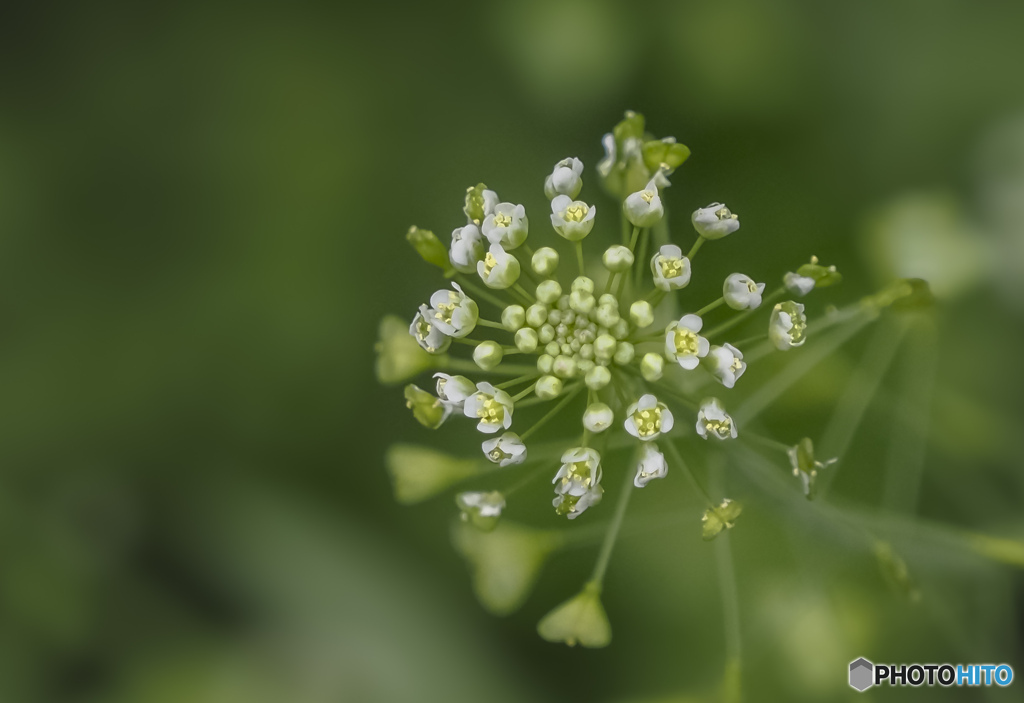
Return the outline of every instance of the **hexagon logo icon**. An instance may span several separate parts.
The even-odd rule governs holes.
[[[861,692],[865,691],[873,685],[873,664],[869,661],[863,658],[859,658],[849,664],[849,685],[853,688]]]

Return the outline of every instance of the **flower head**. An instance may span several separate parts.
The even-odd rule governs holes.
[[[545,178],[544,189],[545,193],[550,201],[560,195],[565,195],[571,198],[575,198],[582,188],[583,163],[579,159],[570,157],[559,161],[554,167],[551,174]]]
[[[492,384],[480,381],[477,385],[477,392],[467,397],[464,402],[463,411],[466,417],[479,420],[477,427],[479,431],[491,434],[510,427],[514,408],[512,399],[505,391],[495,388]]]
[[[524,206],[511,203],[499,203],[489,215],[484,218],[481,228],[482,233],[492,245],[499,244],[506,250],[511,250],[518,247],[527,240],[529,223]]]
[[[702,438],[707,439],[709,435],[721,440],[737,437],[737,429],[735,423],[717,398],[709,398],[702,403],[698,412],[698,419],[696,425],[697,432]]]
[[[414,317],[408,332],[422,349],[431,354],[440,354],[447,350],[451,343],[451,338],[435,326],[431,324],[432,312],[428,306],[423,305]]]
[[[769,336],[771,340],[778,349],[784,351],[792,347],[801,346],[806,340],[806,332],[807,322],[804,313],[804,305],[789,300],[776,305],[772,311],[769,323]]]
[[[729,343],[725,343],[721,346],[712,346],[707,357],[712,374],[727,388],[733,388],[737,379],[745,372],[747,366],[743,359],[743,355],[741,351]]]
[[[475,327],[479,316],[479,311],[476,302],[469,298],[457,284],[451,283],[455,291],[443,289],[436,292],[430,297],[430,307],[428,321],[438,330],[446,336],[459,338],[464,337],[471,333]]]
[[[636,227],[646,228],[652,226],[661,220],[664,214],[664,210],[656,181],[653,177],[644,189],[633,193],[626,198],[623,204],[623,210],[628,220]]]
[[[738,216],[730,211],[727,207],[720,203],[713,203],[707,207],[696,210],[692,216],[692,222],[699,235],[709,240],[715,240],[720,239],[738,230],[740,226]]]
[[[689,314],[684,316],[677,322],[673,322],[667,327],[665,349],[666,357],[678,363],[683,369],[691,370],[697,367],[700,359],[706,356],[710,346],[708,340],[698,334],[702,328],[703,322],[699,315]]]
[[[477,272],[481,279],[489,288],[500,289],[505,289],[516,283],[522,271],[518,260],[512,255],[507,253],[500,244],[494,243],[482,260],[477,263]]]
[[[589,206],[584,201],[573,200],[567,195],[558,195],[551,202],[552,213],[551,218],[552,226],[559,235],[570,241],[579,241],[585,238],[593,229],[596,212],[596,206]]]
[[[668,467],[664,455],[659,450],[656,444],[652,443],[644,446],[642,454],[636,468],[636,474],[634,480],[634,485],[638,488],[643,488],[649,481],[659,478],[663,478],[667,475]]]
[[[482,449],[487,459],[503,468],[512,465],[522,464],[527,459],[527,447],[516,432],[505,432],[499,437],[483,440]]]
[[[476,224],[469,224],[463,227],[457,228],[452,232],[452,240],[449,252],[449,259],[456,271],[463,273],[471,273],[476,271],[477,263],[483,259],[486,250],[483,237],[479,228]]]
[[[561,458],[562,466],[553,479],[556,496],[553,502],[557,515],[568,515],[569,519],[574,519],[584,512],[587,508],[599,502],[603,493],[600,481],[602,477],[601,456],[594,448],[578,447],[566,451]]]
[[[733,273],[726,278],[723,287],[723,296],[727,305],[734,310],[742,310],[755,309],[760,306],[765,285],[764,283],[756,283],[750,277],[740,273]]]
[[[629,434],[645,442],[655,440],[663,433],[669,432],[675,423],[671,411],[652,394],[645,394],[637,402],[630,405],[626,412],[625,428]]]
[[[496,527],[502,511],[506,504],[504,496],[498,491],[474,491],[461,493],[456,496],[456,503],[461,512],[461,520],[469,522],[477,528],[485,532],[490,532]]]
[[[689,284],[691,276],[691,267],[689,259],[683,255],[682,250],[676,245],[663,245],[651,260],[651,268],[655,287],[664,291],[677,290],[685,287]]]

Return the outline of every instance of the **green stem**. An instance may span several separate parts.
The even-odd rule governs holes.
[[[698,238],[687,255],[687,259],[688,259],[692,262],[698,252],[703,245],[706,240],[703,236],[698,236]]]
[[[526,365],[502,364],[490,370],[483,370],[474,362],[468,360],[448,357],[444,364],[437,368],[453,371],[459,371],[467,373],[487,373],[499,375],[523,375],[532,372],[537,372],[535,367]]]
[[[504,389],[526,381],[532,380],[538,377],[540,372],[535,372],[531,374],[526,374],[513,379],[496,384],[493,386],[498,389]]]
[[[736,347],[741,347],[758,342],[762,341],[768,338],[768,333],[763,333],[761,334],[755,335],[736,342],[732,342],[731,344]]]
[[[536,302],[536,299],[517,282],[512,285],[512,289],[514,290],[526,299],[531,304]]]
[[[588,583],[595,584],[599,589],[603,583],[614,545],[617,539],[634,486],[632,473],[629,467],[627,466],[620,496],[616,505],[615,513],[604,538],[594,570]]]
[[[723,296],[710,303],[699,310],[694,314],[701,316],[715,309],[721,305],[725,302],[724,296]]]
[[[532,426],[520,435],[521,440],[525,442],[525,440],[539,429],[575,398],[584,386],[578,385],[571,391]]]
[[[641,236],[639,254],[635,257],[634,268],[634,277],[638,282],[642,279],[643,263],[646,258],[650,237],[650,229],[644,229]]]
[[[675,441],[671,440],[660,444],[666,449],[670,457],[672,463],[681,467],[691,486],[695,488],[701,496],[709,509],[715,511],[715,505],[706,491],[687,464],[678,449],[675,445]]]
[[[574,244],[579,272],[580,276],[585,276],[585,267],[583,254],[582,241],[578,239]]]
[[[629,249],[632,254],[635,249],[636,244],[639,237],[640,229],[639,227],[633,226],[632,232],[629,244]]]
[[[462,344],[472,346],[477,346],[485,340],[478,340],[467,337],[454,337],[450,339],[455,343]]]
[[[455,277],[457,281],[468,293],[472,294],[470,297],[479,298],[488,302],[500,309],[504,309],[508,304],[495,295],[490,293],[473,283],[464,274],[460,274]]]
[[[534,390],[536,383],[536,381],[514,396],[512,398],[513,403],[520,400]]]
[[[505,326],[500,323],[480,318],[477,319],[477,324],[486,327],[508,331]]]
[[[664,298],[667,292],[661,289],[655,288],[643,298],[654,308],[658,306]]]

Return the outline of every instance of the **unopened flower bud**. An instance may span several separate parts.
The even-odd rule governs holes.
[[[517,331],[515,335],[515,345],[522,353],[532,353],[537,349],[539,340],[537,332],[533,329],[528,327],[524,327]]]
[[[473,354],[473,358],[476,364],[483,370],[491,370],[501,363],[503,356],[503,351],[501,345],[493,341],[483,341],[474,348]]]
[[[597,402],[588,406],[584,413],[583,420],[583,424],[586,429],[594,433],[598,433],[602,432],[610,427],[614,419],[614,415],[612,409],[606,404],[602,402]]]
[[[562,293],[561,285],[554,279],[541,282],[536,289],[536,297],[542,303],[549,305],[555,304]]]
[[[548,314],[548,309],[543,303],[535,303],[526,309],[525,320],[530,327],[539,328],[544,325],[547,320]]]
[[[645,380],[652,382],[659,380],[662,376],[664,371],[664,357],[659,354],[652,352],[644,354],[640,366],[641,373]]]
[[[653,324],[654,318],[654,310],[650,303],[645,300],[634,301],[630,308],[630,319],[635,326],[640,329],[646,328]]]
[[[548,276],[552,275],[556,272],[559,262],[559,253],[550,247],[543,247],[536,250],[531,259],[531,265],[535,273],[542,276]]]
[[[563,382],[557,377],[550,375],[545,375],[538,380],[534,390],[535,395],[539,398],[544,400],[548,400],[556,398],[561,394],[563,387]]]
[[[504,328],[510,332],[514,332],[520,329],[526,321],[526,316],[524,308],[519,305],[510,305],[503,310],[501,316],[501,322]]]
[[[627,247],[620,245],[613,245],[606,250],[602,257],[602,261],[606,269],[612,272],[622,272],[627,270],[634,264],[634,255]]]
[[[554,357],[551,355],[546,353],[539,356],[537,362],[537,367],[538,371],[544,374],[548,374],[552,373]]]
[[[620,341],[613,356],[613,360],[620,365],[627,365],[633,360],[635,353],[635,349],[632,343]]]
[[[575,376],[577,372],[577,364],[575,359],[566,355],[560,355],[555,357],[553,365],[553,373],[557,376],[563,378],[571,378]]]
[[[600,390],[608,385],[611,380],[611,373],[606,367],[594,365],[590,369],[586,371],[585,379],[585,383],[588,388],[595,391]]]

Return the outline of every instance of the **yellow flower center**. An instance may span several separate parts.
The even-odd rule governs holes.
[[[683,264],[682,259],[661,257],[658,261],[663,277],[669,279],[677,277],[682,274]]]
[[[747,288],[750,293],[757,293],[757,287],[756,283],[752,280],[748,280],[746,284]]]
[[[792,343],[796,344],[802,341],[806,334],[806,318],[802,315],[793,314],[790,318],[792,323],[792,327],[788,333]]]
[[[504,213],[494,213],[494,222],[495,226],[500,227],[508,227],[512,222],[512,217]]]
[[[709,431],[719,436],[730,435],[731,421],[728,417],[722,420],[713,420],[705,419],[704,422],[705,428]]]
[[[729,368],[734,374],[740,371],[742,367],[742,360],[738,357],[734,357],[734,358]]]
[[[497,262],[494,256],[489,252],[484,257],[484,275],[490,275],[491,271],[497,266]]]
[[[568,494],[563,494],[561,501],[556,508],[556,514],[560,516],[565,515],[573,511],[581,496],[575,496]]]
[[[491,460],[496,463],[502,461],[511,457],[511,454],[504,452],[497,446],[487,454]]]
[[[480,406],[476,414],[480,420],[488,424],[501,425],[504,419],[505,410],[504,406],[492,397],[485,394],[478,394],[478,399],[480,402]]]
[[[589,209],[585,204],[579,203],[570,206],[566,209],[563,220],[575,222],[581,222],[587,214]]]
[[[655,408],[644,410],[637,410],[632,416],[640,437],[649,437],[660,433],[661,429],[661,408],[655,406]]]
[[[738,216],[732,213],[726,206],[714,212],[719,220],[732,219],[738,219]]]
[[[444,322],[447,324],[451,324],[454,310],[456,307],[456,303],[450,303],[446,304],[439,304],[437,307],[437,311],[435,314],[435,318]]]
[[[427,351],[432,353],[437,351],[437,347],[427,344],[428,337],[432,331],[431,325],[425,320],[420,319],[417,323],[416,328],[416,337],[421,344]]]
[[[674,345],[678,355],[689,356],[698,354],[698,338],[696,333],[688,329],[680,328],[675,331]]]
[[[640,197],[645,203],[650,204],[654,198],[655,194],[645,190],[641,192]]]

